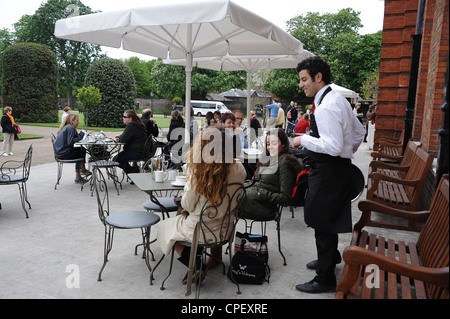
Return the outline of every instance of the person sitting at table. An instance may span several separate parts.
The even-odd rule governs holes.
[[[118,162],[120,167],[126,174],[139,172],[139,167],[132,167],[129,163],[129,161],[138,161],[142,159],[144,145],[146,141],[146,128],[134,110],[125,110],[123,116],[123,122],[126,126],[124,132],[119,136],[115,137],[115,142],[120,142],[125,144],[123,149],[113,160]]]
[[[298,134],[305,134],[310,127],[309,115],[310,114],[306,113],[302,116],[304,117],[298,121],[295,127],[295,133]]]
[[[238,110],[237,110],[233,113],[235,117],[234,132],[234,134],[239,136],[239,137],[241,144],[241,148],[243,149],[247,149],[248,147],[248,142],[244,132],[244,129],[241,127],[243,119],[243,115],[242,111]]]
[[[301,161],[289,153],[289,139],[285,131],[280,128],[274,128],[269,130],[266,138],[266,152],[267,158],[258,162],[254,180],[250,181],[246,183],[246,197],[242,204],[241,213],[240,218],[256,220],[270,220],[275,217],[277,210],[277,205],[289,205],[291,202],[292,191],[295,184],[297,175],[303,168]],[[215,258],[209,258],[206,264],[206,268],[210,268],[218,264],[217,260],[222,260],[222,248],[211,249],[211,255]]]
[[[189,263],[190,247],[183,246],[179,241],[191,241],[194,233],[194,229],[199,219],[203,206],[208,203],[216,205],[227,196],[232,196],[237,189],[236,185],[229,185],[233,183],[244,183],[246,175],[245,170],[241,163],[227,160],[227,154],[226,145],[231,145],[225,140],[230,138],[222,126],[209,127],[196,138],[193,145],[185,155],[187,166],[188,176],[181,202],[184,213],[161,221],[158,225],[157,242],[165,255],[169,254],[174,246],[176,253],[180,256],[179,261],[188,267]],[[227,211],[229,203],[225,201],[217,207],[217,212],[213,218],[203,217],[210,230],[217,235],[221,228],[222,218]],[[213,154],[203,151],[206,147],[210,149],[221,149],[221,154]],[[198,270],[194,275],[194,282],[203,280],[204,277],[198,279]],[[214,138],[217,132],[212,133],[212,130],[219,130],[221,139]],[[183,280],[184,285],[187,280],[187,274]],[[200,268],[200,260],[196,260],[197,264]],[[219,155],[219,161],[213,160]],[[234,218],[230,218],[230,222],[234,223]],[[211,135],[210,139],[203,138]],[[204,240],[202,235],[199,240]],[[202,273],[205,274],[205,268]]]
[[[233,156],[234,158],[238,157],[241,153],[242,147],[241,141],[239,135],[235,135],[235,125],[236,119],[234,114],[229,112],[222,114],[221,121],[220,121],[225,130],[233,140]]]
[[[64,125],[60,127],[56,133],[56,138],[54,146],[57,157],[63,160],[81,158],[85,158],[86,152],[83,147],[74,147],[74,144],[78,142],[84,138],[85,134],[83,131],[78,133],[76,129],[79,124],[79,119],[78,115],[74,114],[68,114],[65,120]],[[80,175],[88,176],[92,173],[85,168],[85,161],[82,162],[77,162],[75,166],[75,170],[76,174],[75,179],[75,183],[84,183],[85,181]]]
[[[144,109],[142,112],[141,121],[144,125],[146,127],[147,133],[147,137],[151,135],[158,138],[159,132],[158,126],[155,120],[151,119],[152,113],[151,109]]]
[[[171,114],[169,129],[167,135],[167,143],[164,149],[165,159],[169,161],[169,167],[174,168],[181,162],[182,148],[180,147],[175,155],[178,155],[178,159],[174,161],[177,163],[172,162],[173,159],[171,158],[170,154],[173,146],[183,140],[184,128],[183,130],[184,125],[184,121],[182,115],[178,110],[174,110]]]

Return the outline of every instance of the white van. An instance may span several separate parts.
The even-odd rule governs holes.
[[[193,107],[194,113],[197,116],[205,116],[207,112],[211,111],[213,113],[218,110],[222,113],[220,114],[226,113],[231,111],[221,102],[211,101],[197,101],[193,100],[192,102],[191,100],[191,106]]]

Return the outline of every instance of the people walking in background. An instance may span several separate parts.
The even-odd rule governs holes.
[[[12,108],[8,106],[3,109],[3,115],[1,119],[1,125],[4,139],[3,142],[3,152],[4,150],[3,156],[10,156],[14,155],[12,149],[14,143],[15,135],[17,134],[16,129],[16,125],[14,119],[12,115]]]
[[[286,122],[285,113],[282,107],[281,103],[279,103],[279,106],[277,118],[275,125],[275,128],[280,128],[284,129],[285,127]]]
[[[289,136],[294,136],[295,126],[295,121],[297,120],[298,112],[296,107],[294,101],[291,101],[289,106],[287,107],[286,112],[287,123],[286,124],[286,132],[288,135]]]
[[[374,106],[372,105],[370,105],[368,110],[366,114],[366,122],[365,126],[366,128],[366,132],[363,143],[364,142],[367,143],[367,137],[369,133],[369,125],[371,124],[375,124],[375,113]]]
[[[63,113],[61,117],[61,123],[60,127],[64,126],[65,120],[70,113],[71,112],[71,108],[67,106],[63,109]]]
[[[265,106],[268,111],[269,109],[269,117],[266,122],[266,129],[274,128],[278,117],[278,112],[279,108],[278,99],[274,98],[272,101],[272,104],[271,104]]]

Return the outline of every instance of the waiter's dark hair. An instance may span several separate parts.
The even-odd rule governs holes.
[[[330,67],[324,59],[319,56],[315,56],[304,60],[299,63],[296,69],[298,73],[299,72],[306,69],[312,78],[314,82],[315,80],[315,76],[318,72],[322,73],[322,79],[326,84],[330,84],[331,82],[331,72]]]

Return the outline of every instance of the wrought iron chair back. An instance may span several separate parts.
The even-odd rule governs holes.
[[[196,261],[197,257],[201,258],[203,265],[207,257],[206,248],[220,247],[233,242],[236,225],[240,215],[239,210],[241,206],[240,204],[245,198],[246,194],[244,185],[240,183],[231,183],[227,186],[232,190],[215,205],[209,202],[204,203],[201,211],[199,220],[196,225],[192,240],[188,242],[179,242],[183,245],[191,247],[187,281],[186,296],[190,295],[193,278],[193,274],[198,272],[201,279],[203,268],[196,269],[197,265]],[[161,289],[164,290],[164,283],[171,274],[174,251],[172,251],[172,258],[169,273],[162,283]],[[200,290],[200,283],[196,284],[196,298],[199,298]],[[237,293],[240,294],[240,290],[239,285],[232,276],[232,280],[237,288]],[[226,209],[220,217],[221,209],[218,208],[226,204]],[[229,263],[231,266],[232,253],[232,249],[229,249]],[[201,253],[198,253],[198,247],[202,247]],[[223,264],[223,273],[225,274],[225,265]],[[162,259],[161,259],[154,269],[158,266]]]
[[[31,168],[32,152],[33,148],[31,143],[28,149],[23,161],[11,160],[4,162],[0,167],[0,185],[4,184],[5,185],[17,184],[19,188],[19,192],[20,194],[22,207],[25,212],[27,218],[29,218],[25,203],[29,204],[28,205],[29,209],[31,209],[31,205],[28,200],[26,182],[28,181]]]

